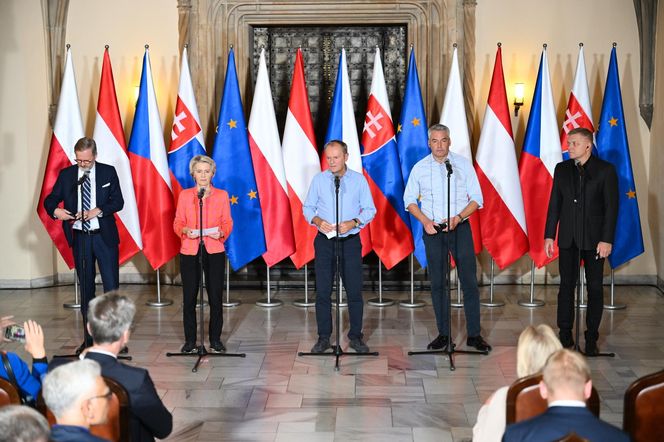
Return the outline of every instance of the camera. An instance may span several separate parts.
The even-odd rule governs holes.
[[[12,341],[24,343],[25,341],[25,329],[21,326],[17,324],[9,325],[5,330],[4,337]]]

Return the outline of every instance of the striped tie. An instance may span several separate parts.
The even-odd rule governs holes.
[[[90,180],[89,171],[85,171],[85,178],[82,184],[81,194],[82,202],[82,211],[84,212],[90,210],[91,196],[91,185]],[[82,230],[85,232],[89,231],[90,227],[90,221],[85,219],[82,223]]]

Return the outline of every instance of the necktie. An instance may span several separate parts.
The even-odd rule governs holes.
[[[81,192],[82,204],[82,211],[88,211],[92,208],[90,207],[91,199],[91,184],[90,180],[89,171],[84,172],[86,178],[84,180],[82,184]],[[89,230],[90,226],[90,221],[85,219],[82,223],[82,229],[85,233]]]

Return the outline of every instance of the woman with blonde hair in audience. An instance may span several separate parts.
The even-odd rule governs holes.
[[[520,335],[517,347],[517,374],[519,378],[535,374],[541,371],[550,355],[562,348],[560,342],[552,328],[544,323],[536,326],[528,325]],[[506,425],[506,397],[509,386],[503,386],[494,392],[481,407],[478,413],[477,422],[473,428],[473,442],[482,442],[501,441]]]

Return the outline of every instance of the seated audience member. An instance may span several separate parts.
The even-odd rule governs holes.
[[[91,360],[79,360],[59,366],[48,373],[44,378],[42,395],[47,406],[56,418],[56,423],[51,430],[51,440],[55,442],[104,442],[105,440],[91,434],[89,429],[91,425],[101,424],[105,423],[112,393],[102,378],[99,364]]]
[[[539,386],[541,396],[547,400],[548,408],[545,413],[530,419],[510,425],[506,429],[503,440],[507,442],[518,441],[551,441],[560,439],[573,432],[580,437],[591,441],[614,442],[629,442],[629,437],[619,429],[601,420],[592,414],[586,407],[585,401],[590,397],[592,389],[592,382],[590,378],[590,370],[583,356],[576,352],[564,349],[558,351],[551,355],[543,369],[543,380]]]
[[[31,372],[28,366],[17,354],[10,352],[3,352],[0,367],[0,376],[13,384],[19,391],[20,396],[31,404],[37,396],[41,388],[41,379],[46,372],[48,367],[44,344],[44,336],[41,326],[32,320],[28,320],[22,324],[25,331],[25,350],[33,356],[32,370]],[[0,321],[0,328],[4,334],[4,327],[8,326],[12,324],[11,317],[3,317]]]
[[[549,356],[556,351],[562,348],[560,342],[552,328],[544,323],[537,326],[528,325],[519,336],[517,350],[517,376],[521,378],[540,372]],[[478,415],[477,422],[473,428],[473,442],[481,442],[500,441],[504,432],[506,423],[506,399],[509,386],[503,386],[491,395],[480,409]]]
[[[16,405],[8,405],[0,408],[0,442],[49,442],[50,429],[46,418],[34,409],[26,406]]]
[[[84,357],[100,363],[102,375],[115,380],[127,390],[130,402],[130,434],[132,442],[154,441],[155,437],[162,439],[168,436],[172,430],[172,415],[163,404],[146,369],[125,365],[117,360],[117,355],[129,340],[131,327],[136,310],[134,302],[125,296],[112,292],[97,297],[90,301],[88,311],[88,327],[93,340],[93,346],[88,349]]]

